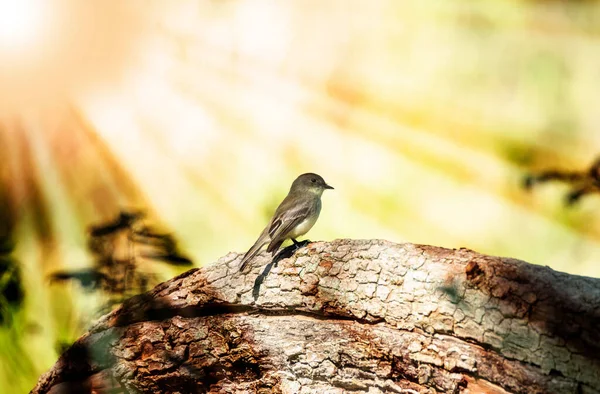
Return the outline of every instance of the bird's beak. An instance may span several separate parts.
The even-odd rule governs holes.
[[[333,187],[327,184],[325,184],[325,189],[335,189]]]

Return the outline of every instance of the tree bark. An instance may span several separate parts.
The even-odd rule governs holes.
[[[264,253],[255,259],[253,271],[244,275],[237,270],[241,255],[230,253],[211,266],[190,270],[145,294],[128,299],[121,308],[105,316],[61,356],[53,368],[42,377],[31,393],[105,392],[168,393],[382,393],[600,393],[600,279],[570,275],[513,259],[486,256],[466,249],[455,250],[412,244],[399,244],[378,240],[337,240],[329,243],[315,242],[292,253],[289,247],[269,273],[271,257]]]

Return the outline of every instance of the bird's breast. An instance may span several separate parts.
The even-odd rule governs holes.
[[[299,224],[293,229],[292,230],[289,235],[290,238],[296,238],[305,234],[313,227],[318,218],[318,213],[317,213],[306,219]]]

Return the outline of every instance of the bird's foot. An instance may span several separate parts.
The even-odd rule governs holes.
[[[291,239],[294,245],[296,250],[307,245],[312,242],[309,240],[304,240],[300,242],[299,242],[292,238],[293,239]]]
[[[296,245],[297,249],[299,249],[311,243],[311,241],[309,240],[304,240],[302,241],[297,244]]]

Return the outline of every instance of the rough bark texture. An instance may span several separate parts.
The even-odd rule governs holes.
[[[126,302],[121,308],[105,316],[69,349],[49,372],[42,376],[32,393],[62,393],[80,389],[100,391],[120,386],[123,392],[300,393],[388,392],[393,393],[600,393],[600,279],[573,276],[513,259],[486,256],[466,249],[455,250],[375,240],[337,240],[330,243],[316,242],[296,251],[292,257],[282,259],[268,274],[259,276],[271,259],[264,253],[254,261],[254,269],[245,275],[238,272],[239,254],[230,253],[211,266],[192,270]]]

